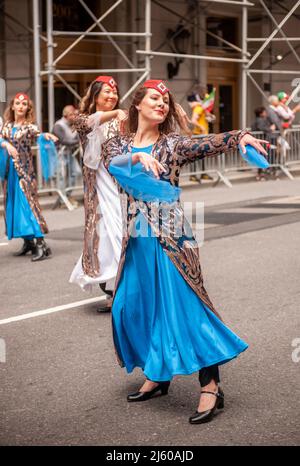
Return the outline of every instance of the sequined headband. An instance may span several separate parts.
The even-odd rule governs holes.
[[[143,85],[142,87],[154,89],[161,93],[163,95],[170,91],[162,80],[147,80]]]
[[[112,76],[98,76],[95,81],[98,82],[102,82],[108,85],[113,89],[113,88],[117,87],[117,85],[115,81]]]

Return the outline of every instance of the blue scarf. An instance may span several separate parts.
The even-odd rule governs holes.
[[[239,144],[239,150],[242,157],[248,164],[256,167],[264,169],[269,167],[269,164],[265,157],[261,154],[252,146],[248,144],[244,147],[246,148],[246,152],[244,155],[241,148]]]
[[[47,181],[55,175],[56,173],[58,157],[55,145],[52,140],[47,140],[44,134],[42,133],[37,140],[40,152],[41,159],[42,175],[45,181]]]
[[[1,143],[4,142],[4,139],[0,137],[0,180],[4,180],[5,176],[8,158],[9,156],[7,151],[6,148],[1,147]]]

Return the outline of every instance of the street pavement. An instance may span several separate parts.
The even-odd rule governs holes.
[[[300,445],[300,404],[299,400],[300,338],[299,310],[300,306],[300,179],[284,180],[235,184],[232,189],[222,186],[211,188],[196,185],[183,189],[182,200],[190,203],[192,211],[196,202],[204,201],[205,219],[204,241],[200,252],[205,284],[211,298],[227,325],[249,344],[249,348],[238,358],[221,367],[221,382],[225,395],[225,408],[210,424],[191,426],[187,418],[196,410],[199,393],[197,374],[174,377],[168,395],[141,403],[127,403],[126,394],[139,388],[143,381],[143,373],[137,369],[130,375],[117,365],[112,342],[111,313],[97,314],[97,299],[103,293],[96,289],[91,293],[82,292],[77,286],[68,283],[70,273],[81,253],[84,214],[82,206],[71,212],[64,209],[43,211],[51,229],[47,240],[53,251],[52,259],[33,264],[29,256],[17,258],[11,255],[21,244],[20,240],[7,241],[4,235],[3,219],[0,217],[0,445],[151,445],[155,446],[206,445]],[[49,312],[44,314],[27,315],[38,311]],[[95,300],[82,306],[83,300]],[[19,316],[20,320],[10,319]]]

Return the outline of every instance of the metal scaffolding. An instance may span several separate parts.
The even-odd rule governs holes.
[[[41,97],[41,83],[43,76],[47,76],[48,90],[48,119],[49,129],[54,125],[54,79],[58,79],[77,99],[81,98],[64,76],[73,73],[128,73],[133,75],[135,82],[124,94],[122,99],[123,103],[142,81],[148,78],[151,73],[151,61],[157,57],[164,57],[180,59],[210,61],[221,61],[241,64],[241,127],[247,127],[247,93],[249,80],[266,100],[266,93],[252,75],[259,74],[282,74],[299,75],[299,71],[255,68],[254,64],[271,42],[281,40],[285,42],[299,64],[300,58],[291,42],[299,41],[300,37],[287,37],[282,28],[300,5],[300,0],[297,1],[278,24],[264,0],[258,0],[259,4],[273,25],[273,30],[268,37],[248,37],[248,9],[258,5],[246,0],[200,0],[196,3],[200,4],[204,3],[206,7],[212,4],[224,4],[228,8],[234,6],[241,9],[241,31],[240,46],[231,43],[203,27],[203,22],[198,21],[198,26],[202,33],[210,35],[216,38],[240,56],[236,58],[215,56],[208,53],[203,54],[192,54],[157,51],[151,49],[151,8],[152,4],[165,9],[174,15],[189,23],[196,24],[172,9],[166,6],[167,1],[162,3],[157,0],[142,0],[145,9],[144,32],[124,31],[107,31],[103,25],[103,20],[117,9],[124,0],[117,0],[98,18],[90,9],[84,0],[76,0],[81,4],[92,20],[92,25],[84,32],[70,31],[59,31],[53,30],[53,9],[52,0],[46,0],[47,34],[47,64],[45,69],[41,69],[40,50],[40,22],[39,0],[33,0],[34,60],[35,99],[37,111],[37,120],[40,125],[42,120],[41,110],[42,106]],[[76,69],[64,69],[60,67],[60,61],[81,41],[90,37],[105,38],[114,47],[116,54],[124,60],[127,66],[122,68]],[[136,50],[130,58],[116,42],[120,36],[132,40],[139,38],[144,39],[144,48]],[[60,36],[77,38],[59,55],[54,57],[55,38]],[[248,49],[248,43],[263,42],[256,52],[252,56]],[[144,56],[144,66],[140,67],[134,64],[140,56]],[[300,87],[300,82],[294,90],[289,100],[297,93]],[[279,32],[282,38],[275,37]],[[200,8],[198,10],[201,18],[202,12]],[[97,27],[99,31],[93,31]]]
[[[89,15],[93,22],[89,28],[84,32],[70,31],[59,31],[53,30],[53,4],[52,0],[46,0],[47,34],[47,60],[46,69],[41,69],[40,50],[40,38],[39,33],[40,27],[39,20],[40,16],[39,5],[39,0],[33,0],[34,47],[34,56],[35,98],[36,106],[39,110],[37,114],[37,121],[40,125],[42,121],[41,108],[42,108],[41,93],[41,80],[43,76],[47,76],[48,86],[48,125],[51,129],[54,124],[54,78],[59,79],[66,88],[80,101],[80,97],[78,94],[62,75],[66,75],[74,73],[94,74],[109,73],[133,73],[137,78],[135,83],[123,96],[122,101],[124,101],[134,90],[138,85],[150,76],[150,57],[147,56],[145,60],[145,66],[141,68],[135,67],[133,63],[126,55],[113,37],[131,37],[129,38],[141,37],[145,37],[145,50],[148,51],[151,47],[151,0],[145,0],[145,32],[111,32],[106,30],[102,24],[103,20],[121,4],[124,0],[117,0],[98,19],[90,9],[84,0],[78,0]],[[91,36],[95,37],[104,36],[112,44],[116,51],[125,61],[128,66],[127,68],[91,69],[88,68],[72,70],[59,68],[59,63],[80,41]],[[54,58],[54,38],[60,36],[79,36],[58,56]],[[101,32],[92,32],[97,26]]]
[[[283,26],[300,6],[300,0],[296,1],[295,3],[279,24],[278,24],[264,0],[259,0],[260,4],[273,24],[274,28],[269,37],[263,38],[250,38],[246,37],[245,42],[245,51],[247,51],[247,43],[252,42],[264,42],[261,46],[251,58],[243,67],[243,79],[247,83],[248,77],[267,102],[268,98],[264,91],[254,78],[252,74],[277,74],[294,75],[296,78],[299,74],[299,71],[287,70],[283,70],[257,69],[253,68],[253,63],[260,57],[262,53],[271,42],[281,40],[287,44],[299,65],[300,63],[300,58],[291,42],[294,41],[300,41],[300,36],[297,38],[291,38],[287,37],[283,30]],[[300,88],[300,81],[292,93],[287,103],[289,104]],[[245,22],[247,22],[247,12],[246,8],[244,12],[245,18]],[[274,38],[279,32],[283,38]],[[245,99],[245,107],[248,101]]]

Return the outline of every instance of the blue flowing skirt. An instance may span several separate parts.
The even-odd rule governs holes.
[[[44,236],[36,219],[32,211],[25,195],[21,189],[19,183],[19,178],[14,165],[12,158],[9,159],[9,170],[7,183],[6,202],[6,209],[5,213],[6,221],[6,231],[8,239],[17,238],[21,237],[27,239],[31,239],[34,237],[42,237]]]
[[[234,358],[247,349],[248,345],[235,334],[205,305],[188,284],[164,251],[158,239],[151,234],[151,228],[147,223],[148,237],[131,237],[128,243],[125,262],[120,282],[115,297],[112,310],[114,339],[117,351],[129,373],[136,367],[140,367],[148,379],[155,381],[171,380],[174,375],[187,375],[214,364],[223,364]],[[144,219],[140,213],[135,224]]]

